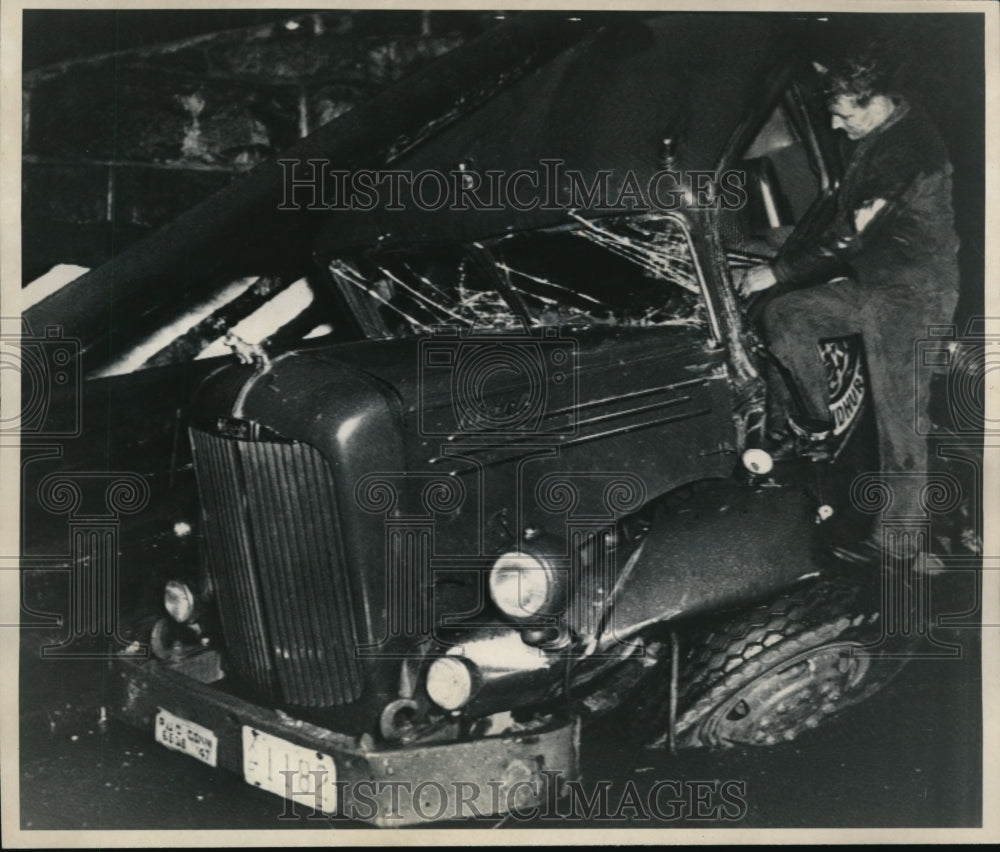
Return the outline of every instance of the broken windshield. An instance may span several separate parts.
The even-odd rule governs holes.
[[[368,313],[368,323],[390,336],[422,335],[442,326],[503,330],[547,326],[680,326],[707,329],[707,316],[687,232],[678,218],[666,216],[632,217],[591,221],[580,218],[574,227],[509,235],[491,242],[428,247],[405,251],[373,252],[351,259],[335,259],[329,267],[333,277],[354,303]]]

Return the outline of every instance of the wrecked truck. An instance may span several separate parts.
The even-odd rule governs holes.
[[[183,410],[181,452],[200,508],[192,524],[199,558],[164,584],[161,607],[123,628],[131,642],[113,659],[108,711],[166,746],[317,810],[390,825],[507,812],[539,800],[546,774],[577,778],[581,728],[612,714],[671,748],[766,745],[790,739],[872,693],[900,667],[884,655],[878,607],[860,578],[837,573],[816,547],[817,521],[847,506],[847,489],[827,489],[823,507],[799,465],[774,466],[758,451],[766,400],[758,342],[731,283],[736,270],[756,259],[747,246],[804,221],[821,221],[841,169],[800,43],[802,22],[683,14],[634,18],[523,15],[455,50],[329,125],[123,254],[113,275],[100,269],[38,305],[33,321],[72,314],[81,329],[81,358],[128,349],[123,332],[103,326],[102,291],[133,307],[160,284],[166,292],[255,267],[305,270],[335,308],[328,334],[281,346],[234,344],[235,354],[204,362],[206,375]],[[457,172],[478,203],[436,206],[416,194],[359,208],[337,203],[315,170],[390,169],[411,174]],[[555,161],[545,193],[516,204],[483,203],[481,176],[541,173]],[[671,204],[637,204],[629,186],[649,187],[663,173],[708,176],[696,186],[674,182]],[[479,791],[441,810],[391,788],[402,781],[432,796],[458,779]],[[863,387],[852,372],[842,381],[845,435],[864,431]],[[176,275],[189,256],[206,270]]]

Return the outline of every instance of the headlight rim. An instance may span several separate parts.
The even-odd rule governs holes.
[[[528,621],[560,613],[565,608],[565,581],[550,558],[543,552],[530,547],[514,550],[508,550],[497,557],[490,571],[488,582],[490,597],[496,607],[503,615],[516,621]],[[502,571],[513,571],[524,572],[525,566],[506,566],[502,563],[506,560],[530,560],[533,564],[529,569],[539,571],[539,576],[544,577],[546,585],[541,604],[530,612],[520,605],[522,599],[519,592],[517,606],[506,606],[498,597],[496,589],[498,577]]]

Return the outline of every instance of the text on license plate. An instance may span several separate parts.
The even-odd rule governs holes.
[[[161,708],[156,715],[154,730],[155,740],[168,748],[191,756],[213,767],[217,766],[217,736],[210,730],[202,726],[177,716]]]
[[[333,758],[326,754],[288,742],[280,738],[248,726],[242,727],[244,777],[247,783],[325,813],[335,813],[337,805],[336,770]]]

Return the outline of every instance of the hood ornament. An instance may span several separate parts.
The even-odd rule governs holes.
[[[247,342],[232,331],[228,331],[223,341],[232,351],[242,364],[253,364],[259,369],[263,369],[269,366],[270,360],[265,350],[260,344]]]

